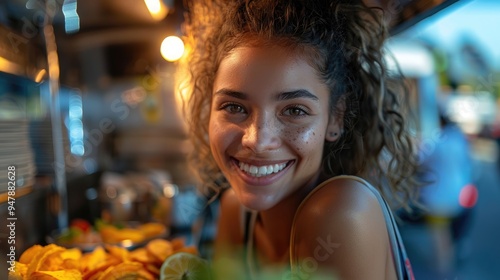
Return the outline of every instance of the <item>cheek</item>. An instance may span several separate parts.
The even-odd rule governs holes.
[[[209,119],[208,130],[208,135],[210,140],[219,138],[223,137],[224,132],[225,132],[223,128],[224,127],[224,123],[220,117],[217,112],[212,111],[211,115]]]
[[[221,157],[223,152],[229,147],[236,137],[237,133],[231,126],[224,123],[216,120],[214,121],[210,120],[208,130],[208,135],[210,147],[214,157]]]
[[[312,127],[302,127],[291,130],[286,133],[286,137],[290,140],[290,144],[293,145],[298,152],[310,154],[313,151],[318,151],[316,150],[322,151],[322,149],[316,149],[324,144],[324,134],[319,127],[314,126]]]
[[[217,123],[210,120],[208,130],[208,136],[210,148],[214,157],[217,157],[217,152],[223,144],[223,143],[220,141],[224,139],[224,135],[220,135],[224,132],[223,131]]]

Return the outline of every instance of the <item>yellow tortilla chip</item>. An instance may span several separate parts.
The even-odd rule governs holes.
[[[76,270],[58,270],[56,271],[35,271],[28,279],[41,280],[81,280],[82,278],[80,271]]]
[[[183,252],[190,253],[195,255],[199,255],[199,254],[198,250],[196,246],[186,246],[176,250],[175,253],[179,252]]]
[[[141,269],[137,271],[137,279],[155,280],[156,279],[158,275],[154,275],[147,270],[145,269]]]
[[[116,258],[112,258],[114,259],[106,260],[108,261],[102,263],[98,266],[90,270],[85,271],[83,277],[83,279],[95,279],[95,275],[101,274],[109,269],[110,269],[116,265],[117,265],[121,262]]]
[[[155,223],[151,222],[152,223],[146,223],[139,226],[138,229],[143,233],[145,238],[157,237],[158,236],[165,233],[166,229],[165,225],[159,223]]]
[[[27,265],[16,261],[13,270],[9,269],[8,279],[11,280],[22,280],[26,274],[27,270]]]
[[[152,254],[155,258],[157,262],[163,263],[164,260],[174,252],[173,249],[172,244],[168,241],[164,239],[154,239],[149,242],[146,246],[146,250]]]
[[[129,259],[129,251],[126,249],[122,247],[111,245],[105,245],[106,250],[113,256],[117,258],[121,261],[128,261]]]
[[[83,272],[92,270],[103,264],[106,260],[107,256],[105,251],[101,246],[97,246],[92,252],[86,254],[81,257],[80,262],[81,271]]]
[[[82,256],[82,251],[78,248],[72,248],[70,249],[66,249],[65,251],[61,252],[61,258],[64,260],[68,259],[79,260]]]
[[[64,261],[63,259],[62,268],[65,269],[75,269],[80,270],[80,262],[78,260],[70,259],[65,259]]]
[[[129,228],[119,229],[113,226],[105,226],[100,229],[100,233],[102,240],[106,243],[111,244],[115,244],[125,240],[129,240],[133,243],[137,243],[142,242],[145,238],[145,237],[141,230]]]
[[[19,259],[19,262],[25,264],[29,264],[37,253],[38,252],[43,248],[41,245],[37,244],[35,245],[34,245],[25,250],[21,255]]]
[[[146,270],[154,276],[157,277],[160,275],[160,268],[157,266],[153,264],[145,264],[144,267],[145,265],[145,270]]]
[[[54,244],[50,244],[46,246],[45,246],[40,250],[39,250],[33,258],[33,259],[28,265],[27,274],[26,274],[28,278],[30,277],[33,272],[39,271],[42,266],[49,256],[50,256],[55,253],[65,250],[63,247],[58,246]]]
[[[103,273],[99,279],[102,280],[111,280],[123,278],[128,277],[127,279],[138,279],[139,273],[139,269],[140,271],[143,267],[141,263],[136,262],[125,262],[109,268]]]
[[[63,262],[63,260],[61,256],[61,253],[65,251],[58,251],[53,253],[49,254],[43,263],[41,263],[37,271],[53,271],[60,270],[62,266]]]
[[[142,263],[151,263],[155,261],[154,256],[153,256],[150,254],[148,252],[145,248],[139,248],[130,252],[129,256],[131,261],[136,261]]]
[[[97,271],[96,273],[87,277],[84,276],[83,280],[99,280],[101,276],[104,272],[105,271]]]
[[[181,237],[176,237],[178,238],[175,238],[170,241],[172,245],[173,250],[175,251],[180,249],[184,247],[185,247],[185,239]]]

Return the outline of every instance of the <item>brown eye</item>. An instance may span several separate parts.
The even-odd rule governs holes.
[[[245,113],[245,112],[244,108],[240,105],[235,103],[226,103],[221,106],[220,105],[220,110],[224,110],[232,114]]]
[[[285,109],[283,115],[297,117],[301,116],[308,115],[307,111],[301,107],[299,106],[293,106]]]

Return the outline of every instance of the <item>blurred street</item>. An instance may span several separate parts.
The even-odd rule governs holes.
[[[474,180],[479,192],[479,197],[476,205],[471,212],[471,219],[462,239],[454,247],[454,251],[445,246],[446,240],[441,237],[434,239],[430,226],[423,224],[402,225],[401,230],[414,271],[416,279],[423,279],[458,280],[467,279],[480,280],[499,279],[500,275],[500,177],[500,166],[496,161],[497,148],[492,140],[480,140],[473,141],[473,161]],[[455,264],[449,266],[449,272],[445,273],[439,272],[447,269],[439,269],[438,255],[448,254]]]

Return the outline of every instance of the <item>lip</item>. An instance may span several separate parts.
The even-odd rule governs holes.
[[[233,167],[240,177],[246,184],[254,186],[264,186],[272,184],[277,181],[287,173],[289,168],[295,163],[295,160],[290,160],[286,161],[286,167],[279,172],[270,174],[265,176],[257,177],[251,176],[247,173],[243,171],[239,168],[239,163],[240,161],[235,158],[231,158],[231,160]],[[245,163],[253,165],[258,166],[270,165],[283,163],[285,161],[262,161],[248,160],[244,160]]]

